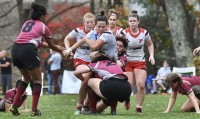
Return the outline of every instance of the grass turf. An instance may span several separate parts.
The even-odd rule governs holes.
[[[10,113],[7,113],[1,112],[0,117],[0,119],[24,119],[31,118],[52,119],[135,119],[186,119],[195,119],[200,118],[200,115],[193,113],[184,113],[180,111],[181,105],[188,99],[186,98],[188,97],[179,95],[175,104],[173,108],[170,113],[166,114],[162,113],[165,109],[167,105],[170,95],[153,95],[147,94],[145,100],[143,107],[143,114],[139,115],[135,113],[135,96],[131,96],[131,109],[127,111],[123,108],[123,103],[118,103],[117,111],[117,115],[110,115],[110,108],[108,108],[102,113],[94,116],[90,115],[74,115],[75,108],[77,101],[77,95],[45,95],[41,96],[39,104],[39,110],[41,111],[42,115],[41,117],[31,117],[30,118],[29,113],[22,112],[20,116],[14,116]],[[28,107],[30,110],[31,106],[31,96],[29,96],[27,100]]]

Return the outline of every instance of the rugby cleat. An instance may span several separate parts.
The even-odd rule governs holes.
[[[83,114],[87,112],[88,110],[89,112],[89,106],[83,106],[81,110],[81,114]]]
[[[30,115],[31,116],[41,116],[42,115],[40,111],[38,110],[34,111],[32,111]]]
[[[10,113],[11,111],[14,116],[19,116],[20,114],[17,107],[13,105],[11,105],[10,109],[9,107]]]

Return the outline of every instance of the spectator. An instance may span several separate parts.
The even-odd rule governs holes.
[[[50,55],[46,58],[45,63],[45,70],[47,75],[48,83],[48,94],[51,95],[52,93],[52,88],[53,84],[52,73],[50,69],[50,66],[52,65],[48,64],[48,61],[51,56],[51,54],[48,54]]]
[[[145,83],[146,93],[148,93],[148,85],[150,88],[150,93],[154,93],[153,87],[153,83],[152,83],[155,78],[155,75],[154,74],[150,74],[147,78]]]
[[[161,93],[167,93],[167,89],[165,88],[167,88],[165,80],[167,75],[172,72],[171,71],[171,70],[167,61],[168,60],[164,60],[163,65],[164,66],[159,69],[155,80],[153,80],[153,84],[154,92],[153,94],[157,94],[158,93],[157,90],[157,85],[158,85],[162,88]]]
[[[51,64],[50,69],[52,73],[52,77],[54,86],[54,93],[52,94],[56,95],[54,94],[58,94],[62,93],[60,91],[59,80],[59,76],[61,72],[61,65],[62,57],[58,52],[52,51],[51,50],[51,54],[52,54],[49,60],[48,59],[48,64]]]
[[[2,59],[0,59],[0,65],[2,77],[1,76],[2,84],[3,95],[5,95],[7,87],[8,85],[8,90],[11,89],[12,89],[12,72],[11,65],[12,63],[11,58],[7,57],[7,52],[8,51],[4,50],[2,52]]]

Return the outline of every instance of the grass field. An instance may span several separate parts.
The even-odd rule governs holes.
[[[0,119],[26,119],[31,118],[52,119],[199,119],[200,115],[193,113],[183,113],[179,110],[182,104],[187,98],[188,97],[179,95],[177,99],[176,103],[170,113],[166,114],[160,112],[164,111],[167,105],[169,97],[169,95],[152,95],[148,94],[145,99],[144,105],[143,106],[143,110],[144,114],[140,115],[136,114],[135,111],[135,97],[131,95],[131,102],[132,108],[128,111],[124,109],[123,104],[124,103],[118,103],[117,114],[118,115],[110,115],[110,110],[109,108],[107,109],[102,113],[95,116],[87,115],[89,116],[83,115],[73,115],[77,101],[77,95],[57,95],[53,96],[51,95],[47,95],[41,96],[39,106],[40,111],[42,112],[42,116],[40,117],[31,117],[30,118],[29,113],[21,113],[21,115],[16,117],[14,115],[13,117],[11,113],[3,113],[3,111],[0,115]],[[27,102],[28,100],[28,107],[30,110],[31,106],[31,96],[29,96]]]

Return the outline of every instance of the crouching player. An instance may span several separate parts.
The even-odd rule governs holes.
[[[0,100],[0,111],[5,112],[3,111],[8,112],[9,112],[9,109],[14,100],[14,96],[15,97],[18,86],[22,81],[23,80],[17,80],[16,85],[15,83],[15,88],[8,90],[5,95],[3,99],[2,97]],[[20,101],[20,107],[23,103],[24,110],[23,111],[25,112],[30,110],[27,109],[26,102],[27,101],[25,101],[27,97],[26,93],[24,93]]]
[[[100,77],[98,78],[93,78],[89,79],[88,84],[89,88],[88,89],[88,94],[90,106],[90,111],[86,112],[86,114],[96,114],[96,105],[98,100],[97,96],[101,97],[104,100],[105,104],[112,105],[112,104],[117,102],[118,101],[122,102],[126,100],[130,96],[131,92],[131,87],[127,79],[126,75],[124,75],[122,68],[115,63],[102,53],[98,52],[94,55],[97,57],[92,60],[91,64],[87,65],[80,65],[81,68],[78,68],[81,70],[76,70],[74,73],[77,78],[82,79],[83,79],[82,73],[92,72],[95,73],[96,77]],[[113,105],[115,106],[111,106],[111,110],[116,112],[116,104]]]
[[[177,96],[178,92],[183,95],[187,95],[188,99],[182,106],[181,109],[184,112],[190,112],[195,110],[196,112],[196,113],[200,114],[200,108],[199,110],[200,102],[200,77],[198,76],[192,76],[188,77],[184,76],[179,76],[179,75],[175,73],[171,73],[167,75],[166,80],[166,81],[170,87],[171,87],[173,91],[172,91],[166,111],[164,113],[169,113],[175,103]]]

